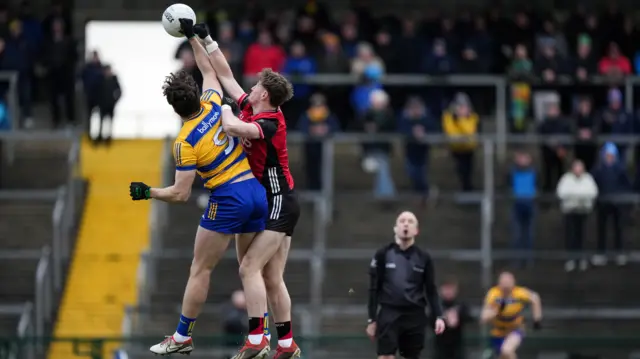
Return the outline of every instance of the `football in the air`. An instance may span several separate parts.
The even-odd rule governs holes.
[[[180,38],[184,36],[180,29],[179,18],[187,18],[192,20],[195,25],[196,21],[196,15],[192,8],[184,4],[178,3],[170,6],[163,12],[162,19],[162,23],[165,30],[169,35]]]

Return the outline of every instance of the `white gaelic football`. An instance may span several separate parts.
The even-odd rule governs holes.
[[[194,11],[188,6],[184,4],[178,3],[170,6],[165,10],[162,16],[162,23],[165,30],[169,35],[176,37],[181,37],[185,36],[181,33],[179,19],[182,18],[187,18],[193,20],[194,25],[196,22],[196,15]]]

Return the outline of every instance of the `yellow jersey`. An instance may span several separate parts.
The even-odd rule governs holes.
[[[531,302],[532,295],[530,290],[524,287],[515,286],[509,296],[505,296],[499,287],[492,287],[487,293],[485,300],[485,306],[488,305],[494,309],[499,310],[501,303],[505,303],[504,309],[494,318],[491,324],[491,336],[496,337],[504,337],[516,330],[522,330],[524,327],[524,310]]]
[[[203,179],[205,188],[212,189],[241,177],[252,172],[250,166],[239,140],[226,134],[223,130],[221,118],[221,96],[214,90],[206,90],[201,97],[201,106],[199,111],[190,118],[184,121],[173,147],[173,153],[176,165],[176,170],[186,171],[191,170],[197,170],[198,175]]]

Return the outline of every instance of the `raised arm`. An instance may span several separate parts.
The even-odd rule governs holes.
[[[194,32],[194,26],[192,20],[188,19],[179,19],[181,26],[183,32],[187,38],[193,50],[195,60],[197,65],[203,76],[203,83],[202,87],[204,91],[211,89],[216,90],[221,97],[222,95],[222,87],[217,77],[216,71],[209,60],[207,53],[205,49],[200,42]]]
[[[213,68],[217,74],[219,80],[227,93],[234,101],[238,102],[245,92],[236,80],[228,63],[223,53],[219,48],[217,42],[212,39],[207,30],[205,24],[198,24],[193,27],[195,32],[204,43],[208,57]]]

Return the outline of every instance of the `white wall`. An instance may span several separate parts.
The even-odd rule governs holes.
[[[183,40],[169,36],[164,30],[158,15],[158,21],[142,22],[94,21],[87,23],[85,30],[86,47],[87,55],[94,50],[98,51],[104,63],[110,64],[118,77],[122,90],[122,96],[116,107],[115,119],[113,133],[113,138],[162,138],[176,135],[180,125],[180,120],[163,97],[161,87],[166,75],[180,68],[179,61],[174,59],[175,50]]]

